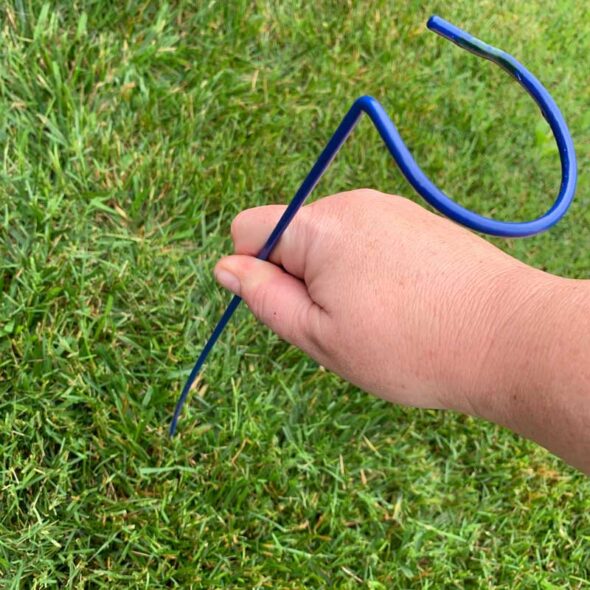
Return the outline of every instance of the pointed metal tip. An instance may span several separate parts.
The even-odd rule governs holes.
[[[177,416],[175,415],[172,420],[169,427],[169,437],[172,438],[174,437],[176,433],[177,423]]]

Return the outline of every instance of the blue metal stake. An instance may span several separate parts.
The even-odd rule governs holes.
[[[474,230],[491,235],[509,237],[524,237],[545,231],[562,218],[573,200],[577,178],[576,156],[569,130],[555,102],[545,88],[526,68],[510,55],[479,40],[439,17],[432,15],[427,24],[428,28],[474,54],[494,62],[515,78],[534,99],[551,128],[557,144],[561,160],[562,178],[560,189],[554,204],[545,214],[534,220],[526,222],[507,222],[491,219],[468,210],[451,199],[434,184],[422,171],[407,148],[393,123],[379,102],[370,96],[363,96],[355,101],[305,179],[257,256],[260,260],[267,260],[283,233],[318,182],[352,131],[363,113],[367,114],[375,126],[401,172],[416,191],[433,207],[448,217]],[[175,432],[179,416],[191,388],[208,355],[240,302],[241,297],[235,296],[214,329],[190,374],[175,408],[169,431],[172,437]]]

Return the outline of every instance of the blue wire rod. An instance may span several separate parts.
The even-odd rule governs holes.
[[[562,179],[558,195],[550,209],[546,213],[534,220],[525,222],[498,221],[478,214],[456,203],[435,185],[422,171],[407,148],[393,123],[379,102],[371,96],[363,96],[355,101],[298,190],[257,256],[260,260],[267,260],[282,235],[302,205],[313,190],[352,131],[363,113],[370,118],[402,173],[418,194],[442,214],[472,229],[489,235],[509,237],[524,237],[545,231],[562,218],[573,200],[577,178],[576,157],[572,139],[561,112],[548,92],[526,68],[510,55],[481,41],[439,17],[433,15],[427,22],[428,28],[470,52],[494,62],[510,74],[532,97],[540,108],[542,114],[549,124],[556,140],[561,162]],[[241,300],[239,296],[234,296],[206,343],[193,368],[177,402],[169,430],[170,436],[175,434],[179,416],[189,392],[207,357]]]

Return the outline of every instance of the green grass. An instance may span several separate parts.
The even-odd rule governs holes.
[[[586,588],[590,587],[590,481],[541,449],[496,426],[456,415],[394,407],[352,388],[276,338],[241,309],[220,342],[183,416],[180,436],[170,442],[165,431],[180,387],[227,299],[210,274],[218,256],[230,251],[229,225],[236,212],[253,205],[287,202],[354,97],[371,93],[382,101],[419,161],[437,182],[464,204],[500,218],[528,218],[543,211],[553,199],[561,176],[549,130],[529,98],[499,69],[460,50],[425,30],[426,17],[435,12],[516,56],[550,88],[572,130],[579,157],[580,179],[577,201],[561,224],[543,236],[495,243],[528,263],[563,275],[585,278],[590,268],[590,76],[590,9],[586,0],[413,2],[370,1],[210,2],[81,1],[44,3],[34,0],[3,2],[0,53],[0,588],[14,588]],[[413,196],[365,120],[316,191],[317,195],[364,186]]]

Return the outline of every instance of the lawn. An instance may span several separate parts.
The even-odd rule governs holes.
[[[525,219],[541,213],[552,202],[560,180],[558,156],[548,127],[530,98],[498,68],[461,50],[425,29],[426,18],[434,12],[517,57],[550,89],[571,128],[581,171],[577,199],[567,217],[546,235],[494,243],[530,264],[564,276],[585,278],[590,268],[590,7],[586,0],[409,2],[350,0],[118,2],[13,0],[2,4],[0,57],[0,586],[4,588],[368,588],[590,588],[590,480],[541,449],[499,427],[456,414],[394,407],[350,386],[274,336],[241,308],[212,355],[172,441],[166,431],[179,389],[229,297],[212,280],[215,261],[230,250],[229,225],[234,215],[247,206],[287,202],[352,101],[364,93],[380,99],[426,172],[460,202],[499,219]],[[365,186],[416,198],[365,119],[317,189],[314,196]]]

